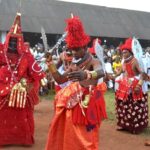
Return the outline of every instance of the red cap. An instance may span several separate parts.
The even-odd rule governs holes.
[[[122,50],[127,50],[132,52],[132,38],[127,38],[129,39],[126,39],[125,43],[120,46],[121,50],[124,51]]]

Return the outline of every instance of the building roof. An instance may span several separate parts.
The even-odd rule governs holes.
[[[47,33],[56,34],[62,34],[65,29],[65,19],[70,17],[71,11],[75,15],[80,16],[85,28],[85,30],[88,34],[92,36],[111,37],[115,37],[126,38],[132,36],[142,39],[150,39],[150,13],[146,12],[121,9],[111,8],[100,6],[89,5],[85,4],[71,3],[59,1],[51,0],[22,0],[21,6],[22,20],[22,30],[25,32],[31,32],[40,33],[42,25]],[[0,31],[8,31],[13,22],[16,13],[19,9],[20,5],[20,0],[0,0]]]

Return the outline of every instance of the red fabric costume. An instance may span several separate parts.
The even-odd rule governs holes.
[[[118,83],[118,87],[115,93],[116,103],[117,120],[118,119],[117,125],[121,127],[126,130],[130,131],[132,133],[138,133],[142,131],[143,129],[147,127],[148,123],[148,102],[147,104],[148,95],[142,91],[142,85],[140,88],[138,93],[135,93],[135,88],[137,85],[139,81],[139,77],[137,76],[136,75],[135,71],[133,68],[133,64],[138,64],[137,60],[133,57],[129,62],[125,62],[123,63],[123,67],[124,75],[117,80],[116,82]],[[122,50],[127,50],[132,52],[131,43],[132,43],[132,39],[130,38],[126,40],[126,42],[121,47]],[[140,73],[140,69],[138,65],[137,68],[139,71]]]
[[[103,85],[94,86],[82,87],[79,82],[73,82],[68,85],[62,89],[56,94],[55,99],[55,114],[50,127],[49,132],[48,138],[46,146],[46,150],[98,150],[99,132],[98,130],[102,120],[106,118],[105,103],[103,95],[105,88]],[[89,37],[85,34],[80,20],[77,16],[71,19],[68,19],[68,23],[67,28],[68,35],[66,39],[68,48],[76,48],[83,47],[87,45],[89,41]],[[83,68],[86,64],[87,60],[91,61],[92,57],[89,57],[78,67]],[[84,108],[82,104],[85,99],[89,99],[88,107]]]
[[[20,18],[21,14],[17,13],[14,23],[11,28],[9,33],[7,34],[5,43],[0,45],[0,145],[18,144],[25,145],[30,145],[34,143],[34,137],[33,139],[34,131],[34,126],[33,111],[34,105],[38,103],[38,93],[39,83],[40,79],[44,77],[44,73],[37,73],[33,70],[32,65],[34,63],[34,59],[32,55],[31,55],[29,51],[29,47],[25,44],[24,45],[23,36],[21,30]],[[21,92],[19,88],[18,90],[16,85],[20,85],[20,80],[25,79],[28,89],[22,88],[25,91]],[[10,50],[10,43],[11,39],[15,39],[17,43],[16,47],[16,51]],[[40,69],[37,64],[33,67],[36,69]],[[13,100],[14,105],[12,105],[11,100]],[[15,85],[17,90],[14,90]],[[15,91],[14,93],[11,91]]]

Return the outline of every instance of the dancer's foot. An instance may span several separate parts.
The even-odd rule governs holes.
[[[148,140],[145,141],[145,146],[150,146],[150,139]]]
[[[118,131],[125,131],[125,129],[119,126],[115,129]]]

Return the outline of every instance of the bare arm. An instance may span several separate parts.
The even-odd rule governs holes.
[[[101,63],[98,61],[100,60],[94,59],[88,64],[90,65],[86,66],[85,70],[82,70],[80,69],[76,71],[70,72],[68,75],[68,79],[74,81],[79,81],[82,86],[86,86],[87,87],[89,85],[96,85],[99,78],[103,77],[104,76],[104,72],[102,68]]]
[[[105,76],[104,71],[102,68],[102,66],[101,62],[97,59],[93,59],[92,62],[92,68],[94,69],[89,72],[93,74],[93,75],[90,79],[86,79],[86,85],[96,85],[99,78],[101,78]],[[83,84],[82,81],[81,84]]]
[[[142,73],[142,71],[137,60],[135,59],[134,58],[133,64],[133,68],[135,72],[136,75],[138,75]]]
[[[58,71],[55,64],[52,62],[52,56],[49,54],[46,55],[47,61],[46,59],[47,63],[48,69],[51,73],[55,81],[59,84],[61,84],[67,81],[68,81],[67,76],[66,74],[61,75]]]
[[[102,67],[102,65],[100,61],[96,59],[93,61],[93,67],[94,69],[97,73],[98,74],[97,79],[98,79],[105,76],[104,71]]]

